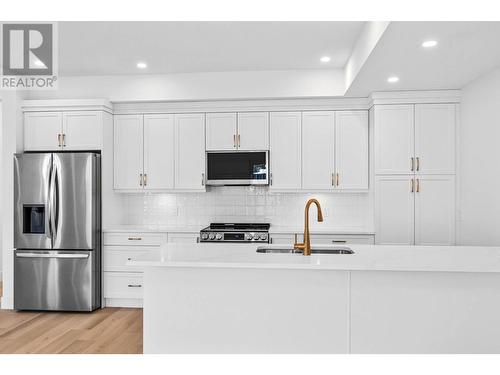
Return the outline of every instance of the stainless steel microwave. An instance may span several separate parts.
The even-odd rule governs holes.
[[[215,152],[207,152],[206,157],[207,185],[269,185],[268,151],[226,151],[217,151]]]

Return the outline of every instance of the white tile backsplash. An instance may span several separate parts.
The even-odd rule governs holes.
[[[316,194],[302,193],[270,193],[268,187],[208,187],[206,193],[185,193],[117,194],[114,208],[121,214],[113,216],[120,218],[116,225],[137,225],[168,226],[197,225],[201,228],[212,222],[268,222],[276,226],[302,226],[304,218],[304,205],[308,198],[314,197],[318,199],[322,205],[324,216],[324,223],[316,223],[315,216],[315,208],[311,208],[311,228],[348,228],[373,229],[373,221],[372,198],[371,193],[320,193]]]

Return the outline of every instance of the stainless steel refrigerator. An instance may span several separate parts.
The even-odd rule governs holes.
[[[101,307],[101,171],[100,154],[83,152],[81,153],[33,153],[15,154],[14,162],[14,309],[21,310],[91,311]]]

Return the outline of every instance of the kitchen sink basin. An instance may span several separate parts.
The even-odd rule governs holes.
[[[291,247],[279,247],[261,246],[257,248],[257,253],[274,254],[302,254],[303,252],[302,250],[298,250]],[[347,247],[320,248],[316,248],[312,247],[311,250],[311,254],[354,254],[353,250]]]

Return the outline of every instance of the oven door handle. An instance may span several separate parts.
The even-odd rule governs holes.
[[[75,259],[85,259],[89,258],[89,254],[61,254],[39,253],[33,252],[31,253],[16,253],[16,257],[23,258],[56,258]]]

